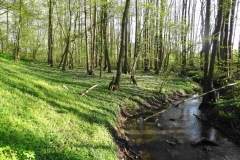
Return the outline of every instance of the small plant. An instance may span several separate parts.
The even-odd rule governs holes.
[[[200,71],[196,71],[190,70],[188,73],[189,78],[190,77],[192,77],[196,76],[201,75],[201,72]]]
[[[235,117],[234,113],[227,112],[221,111],[219,111],[219,116],[223,118],[229,119],[230,120],[235,118]]]

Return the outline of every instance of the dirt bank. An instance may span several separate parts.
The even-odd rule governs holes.
[[[187,107],[183,106],[178,107],[174,112],[167,113],[163,116],[166,118],[158,117],[154,122],[146,123],[136,130],[137,136],[131,133],[135,131],[127,131],[125,122],[136,117],[144,118],[146,112],[159,110],[164,107],[166,102],[159,100],[158,102],[149,100],[147,105],[141,107],[138,111],[133,114],[125,111],[119,114],[120,118],[116,141],[119,146],[119,159],[158,159],[160,156],[162,160],[177,159],[186,159],[190,158],[199,159],[206,159],[213,158],[218,156],[222,157],[226,156],[235,158],[240,153],[240,149],[235,150],[235,144],[230,145],[227,143],[233,143],[225,139],[224,137],[231,138],[234,142],[239,142],[239,128],[237,124],[232,122],[228,122],[225,120],[221,120],[212,112],[208,111],[200,113],[200,112],[197,108],[200,103],[194,108],[194,113],[192,110],[187,113],[187,116],[191,116],[192,118],[184,118],[179,111],[187,110]],[[214,133],[215,139],[213,139],[220,143],[221,147],[210,147],[211,152],[206,152],[204,149],[209,146],[205,145],[200,145],[195,147],[191,146],[191,142],[202,136],[210,136],[207,138],[212,138],[212,133],[209,133],[210,131]],[[186,98],[190,95],[175,95],[168,99],[168,103],[182,98]],[[223,136],[216,135],[216,131],[213,131],[212,126],[221,132],[227,134]],[[162,136],[154,136],[151,138],[150,134],[155,134],[155,129],[158,132],[162,132]],[[225,155],[224,151],[226,151],[230,148],[234,150],[230,154]],[[197,126],[199,131],[191,130],[191,129]],[[199,113],[198,119],[192,114]],[[139,139],[145,139],[145,141],[136,142]],[[147,130],[147,133],[142,133],[143,129]],[[184,119],[187,119],[190,123],[186,123]],[[191,124],[192,122],[200,124]],[[187,132],[186,134],[182,134],[182,132]],[[182,144],[178,144],[179,140]],[[180,115],[175,115],[176,112]],[[200,130],[199,128],[205,128]]]
[[[139,104],[140,108],[139,109],[132,112],[128,112],[130,111],[126,109],[121,110],[118,115],[118,121],[117,128],[113,129],[112,131],[116,144],[117,142],[118,148],[118,156],[120,160],[143,159],[142,158],[140,152],[135,148],[131,146],[129,140],[128,136],[126,136],[124,126],[125,128],[125,126],[124,122],[127,120],[150,111],[154,111],[165,108],[167,104],[172,103],[181,99],[185,99],[189,97],[191,95],[184,95],[180,93],[175,93],[167,99],[163,99],[159,98],[160,99],[152,98],[147,98],[146,101],[148,103],[143,104]]]

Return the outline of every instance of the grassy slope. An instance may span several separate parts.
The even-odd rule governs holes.
[[[0,159],[62,159],[60,160],[69,159],[85,159],[118,159],[116,154],[117,148],[110,133],[110,129],[116,127],[117,118],[119,109],[123,108],[134,109],[138,108],[138,103],[146,103],[144,98],[155,97],[159,88],[159,84],[162,84],[161,77],[147,76],[137,77],[138,81],[138,86],[133,86],[129,84],[129,75],[122,75],[121,92],[111,92],[107,90],[108,84],[110,82],[112,74],[105,74],[101,80],[98,76],[91,77],[80,71],[72,71],[62,72],[55,68],[49,68],[46,64],[38,63],[22,62],[14,63],[11,56],[0,54],[0,145]],[[162,91],[165,95],[170,94],[176,91],[185,92],[191,92],[193,88],[198,86],[187,80],[182,81],[181,79],[169,77],[164,79],[167,83],[163,85]],[[77,94],[86,90],[96,84],[100,84],[84,96]],[[65,84],[67,88],[63,87]]]
[[[216,107],[214,109],[220,117],[229,120],[234,120],[239,123],[240,121],[240,84],[237,84],[237,85],[226,88],[228,89],[228,91],[224,98],[223,96],[224,99],[222,99],[216,103]],[[240,80],[235,80],[235,82],[240,83]]]

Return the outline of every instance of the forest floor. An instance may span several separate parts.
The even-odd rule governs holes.
[[[116,138],[114,143],[113,137],[118,137],[119,133],[118,124],[120,111],[122,111],[124,118],[129,117],[144,110],[161,107],[165,103],[169,101],[173,101],[169,95],[177,94],[181,95],[190,94],[197,90],[201,90],[199,85],[185,78],[177,77],[173,74],[163,74],[156,76],[151,72],[146,73],[137,71],[136,75],[138,86],[130,84],[130,75],[122,75],[120,87],[120,91],[109,91],[108,88],[109,83],[116,72],[110,73],[104,73],[101,79],[98,71],[95,76],[88,76],[84,68],[79,68],[62,72],[59,68],[55,67],[51,68],[46,63],[27,61],[14,62],[12,56],[5,54],[0,54],[0,73],[1,77],[0,82],[0,119],[0,159],[17,159],[21,160],[26,159],[72,159],[70,160],[79,159],[118,159],[122,156],[116,153],[122,153],[120,148],[116,143],[123,137]]]
[[[201,87],[193,81],[183,77],[179,77],[174,73],[161,73],[158,77],[152,72],[136,72],[137,85],[130,84],[130,75],[126,75],[122,74],[120,86],[120,91],[109,91],[108,88],[109,83],[116,72],[110,73],[104,73],[100,79],[99,74],[97,70],[95,76],[88,76],[84,68],[79,68],[63,72],[56,67],[51,68],[46,63],[27,61],[14,62],[12,56],[0,53],[0,73],[1,77],[0,82],[0,116],[1,120],[0,125],[0,159],[54,159],[72,159],[70,160],[79,159],[120,159],[126,157],[125,151],[128,147],[124,131],[121,127],[127,118],[151,110],[155,110],[163,107],[167,104],[186,97],[195,92],[201,92]]]

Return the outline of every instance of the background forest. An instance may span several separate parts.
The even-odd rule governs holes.
[[[74,0],[62,1],[49,0],[44,2],[27,0],[0,1],[1,8],[0,17],[1,28],[0,33],[1,51],[6,53],[13,54],[16,61],[23,59],[47,61],[52,66],[57,66],[65,70],[67,65],[71,70],[74,66],[87,68],[88,73],[94,74],[94,71],[97,67],[110,72],[117,67],[117,61],[120,48],[122,15],[125,3],[123,1],[105,0],[92,0],[78,1]],[[126,20],[126,27],[124,43],[124,51],[123,72],[126,73],[131,70],[135,61],[137,61],[136,68],[141,68],[145,71],[149,71],[153,69],[158,73],[162,70],[168,70],[179,71],[187,65],[198,67],[203,67],[203,52],[201,52],[202,47],[207,39],[204,35],[205,26],[209,28],[209,33],[213,32],[217,15],[218,5],[218,1],[211,1],[210,8],[210,21],[209,26],[205,25],[206,14],[206,2],[197,0],[189,1],[161,0],[163,1],[153,0],[139,0],[132,1],[129,7],[129,13]],[[217,56],[218,64],[225,62],[232,64],[237,64],[239,55],[238,51],[239,29],[239,1],[235,0],[225,0],[223,3],[223,23],[219,39],[220,44]]]

